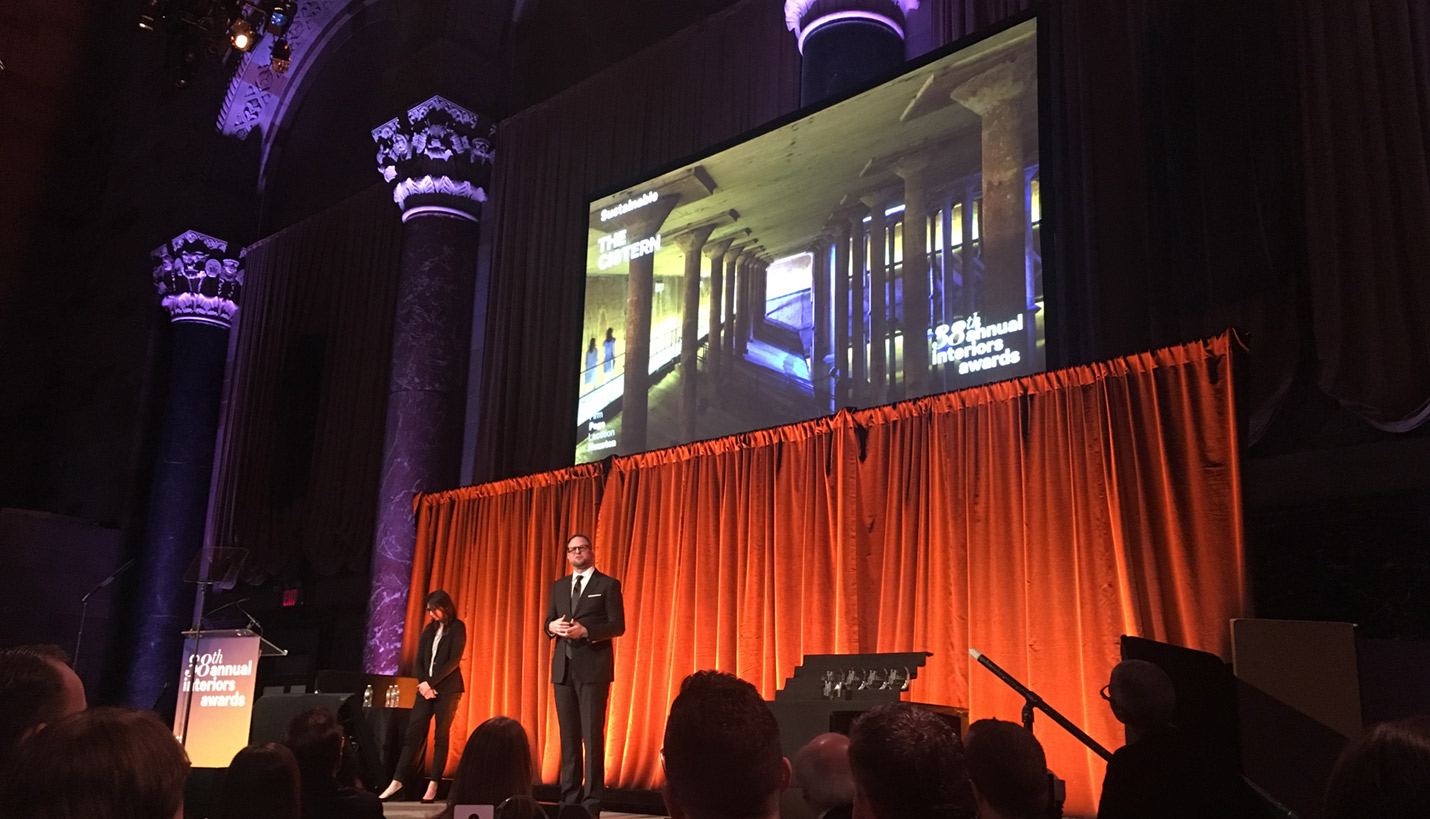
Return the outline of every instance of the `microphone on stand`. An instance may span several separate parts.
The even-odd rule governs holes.
[[[109,585],[116,579],[132,567],[136,562],[137,558],[132,557],[81,597],[82,607],[81,615],[72,662],[74,668],[78,668],[84,628],[87,615],[87,604],[90,597],[101,589]]]

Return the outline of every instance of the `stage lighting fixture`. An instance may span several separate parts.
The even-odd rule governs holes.
[[[269,7],[265,31],[277,37],[284,37],[292,24],[297,4],[283,0],[275,0]]]
[[[229,29],[229,37],[233,48],[239,51],[246,52],[251,51],[256,44],[257,40],[254,30],[250,23],[242,18],[232,22]]]
[[[270,53],[271,58],[270,67],[275,74],[282,75],[286,74],[291,65],[291,48],[286,40],[280,37],[273,42]]]
[[[146,0],[141,10],[138,25],[141,30],[155,31],[158,21],[163,20],[162,0]]]

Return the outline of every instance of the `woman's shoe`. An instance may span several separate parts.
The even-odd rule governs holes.
[[[402,788],[402,783],[394,780],[378,797],[381,802],[388,802],[394,800],[400,795]]]

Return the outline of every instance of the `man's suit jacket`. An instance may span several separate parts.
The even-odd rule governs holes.
[[[594,570],[573,610],[571,602],[572,575],[568,574],[554,582],[543,628],[551,621],[563,616],[569,617],[588,629],[588,637],[570,640],[547,633],[549,637],[555,637],[552,665],[552,682],[560,682],[566,679],[568,661],[566,649],[568,642],[572,649],[569,661],[571,682],[586,683],[611,682],[614,678],[614,668],[612,639],[624,633],[625,623],[620,581]]]
[[[421,635],[414,674],[420,682],[426,682],[440,694],[460,693],[465,690],[459,664],[465,648],[466,630],[463,621],[455,620],[448,625],[436,652],[436,662],[434,667],[432,648],[437,629],[436,621],[429,623]]]

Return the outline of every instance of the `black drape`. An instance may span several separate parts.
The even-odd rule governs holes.
[[[1266,427],[1299,369],[1318,372],[1323,389],[1373,423],[1396,430],[1415,426],[1430,412],[1430,320],[1417,310],[1430,280],[1416,273],[1429,236],[1427,12],[1410,0],[1345,5],[1331,0],[1259,0],[1233,5],[1184,0],[1058,0],[1047,4],[1048,103],[1053,138],[1043,151],[1044,207],[1058,229],[1043,245],[1050,268],[1051,364],[1074,365],[1185,341],[1236,325],[1250,348],[1241,395],[1254,441]],[[748,0],[501,124],[493,195],[497,227],[475,478],[485,480],[559,467],[571,462],[586,200],[792,110],[797,106],[798,55],[777,3]],[[934,30],[918,40],[936,47],[1029,7],[1016,0],[932,0],[910,19]]]
[[[325,211],[254,244],[247,250],[246,272],[224,412],[213,515],[215,544],[249,548],[249,578],[292,572],[303,558],[321,573],[366,569],[372,540],[384,425],[401,226],[388,186],[381,183]]]

